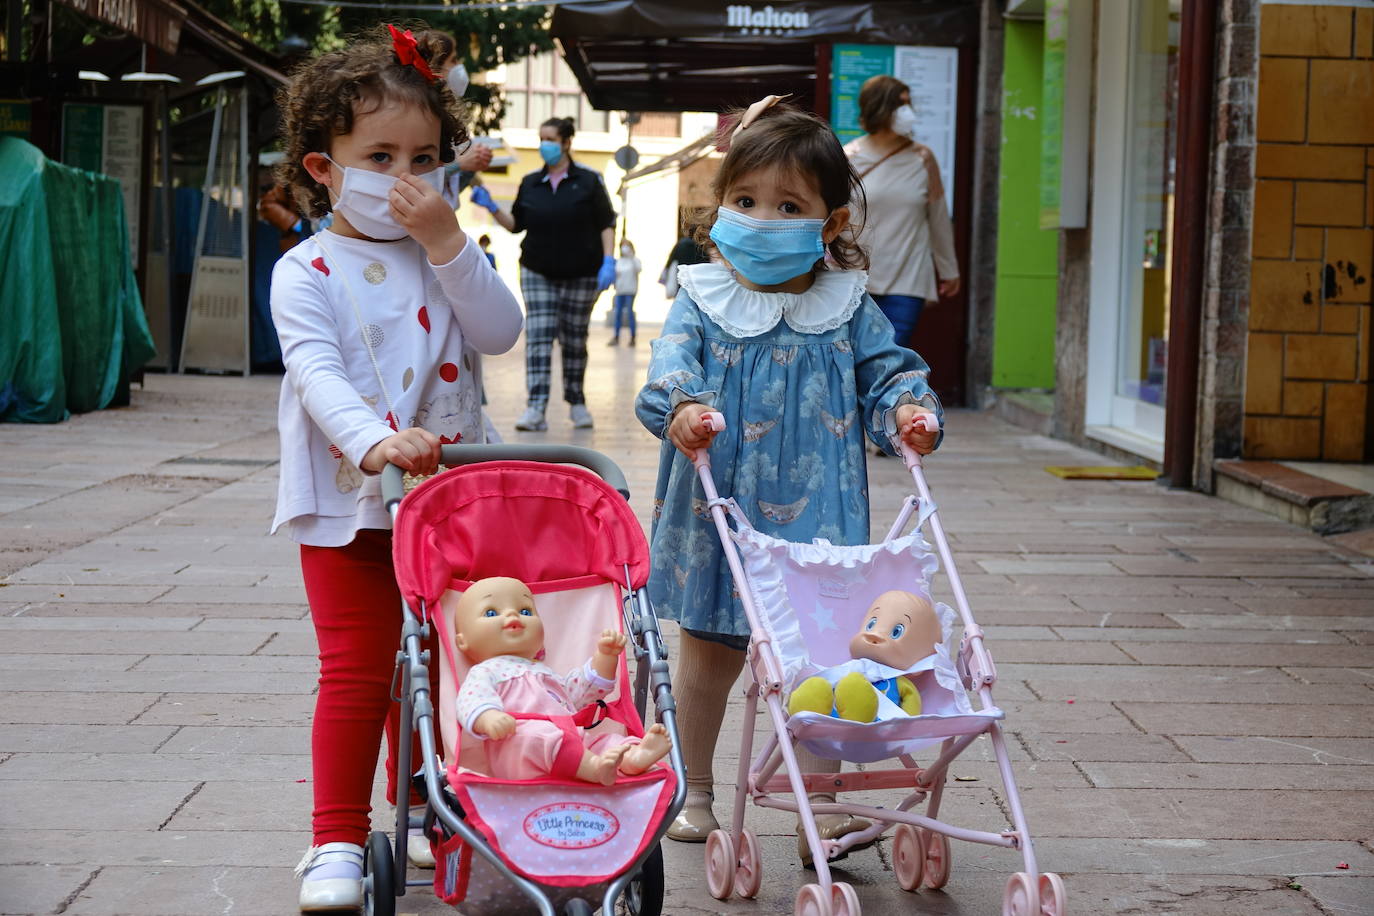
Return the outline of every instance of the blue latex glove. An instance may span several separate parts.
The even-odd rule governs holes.
[[[485,186],[477,185],[472,188],[470,198],[473,203],[486,209],[493,213],[498,212],[499,206],[494,200]]]
[[[605,255],[597,276],[598,292],[604,290],[612,285],[615,279],[616,259],[611,255]]]

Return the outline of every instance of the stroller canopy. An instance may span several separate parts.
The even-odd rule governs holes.
[[[583,578],[624,583],[628,565],[631,589],[640,589],[647,581],[649,568],[647,544],[638,520],[624,497],[594,474],[576,467],[524,461],[495,461],[453,468],[419,485],[401,502],[395,524],[393,551],[396,577],[404,598],[413,605],[417,599],[433,605],[455,580],[463,582],[492,575],[503,575],[521,579],[538,592],[538,585],[564,587],[572,580]]]

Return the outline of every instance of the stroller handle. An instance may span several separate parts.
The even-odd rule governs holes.
[[[477,445],[444,445],[441,449],[440,463],[450,467],[499,460],[516,460],[579,465],[593,472],[628,500],[629,496],[628,486],[622,470],[608,457],[592,449],[577,446],[505,444],[481,444]],[[403,496],[403,469],[389,463],[382,472],[382,495],[384,508],[390,513]]]
[[[899,454],[903,458],[906,468],[910,469],[914,466],[918,467],[922,465],[922,456],[908,445],[898,434],[895,441]],[[921,413],[911,420],[911,426],[928,432],[937,432],[941,429],[937,415]]]
[[[718,433],[726,429],[726,422],[722,413],[712,410],[702,414],[699,422],[703,431],[707,432]],[[704,466],[709,467],[710,461],[708,448],[704,447],[695,450],[692,459],[693,466],[699,469]]]

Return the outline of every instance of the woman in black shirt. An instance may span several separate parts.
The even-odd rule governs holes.
[[[547,430],[545,412],[550,394],[552,340],[557,337],[561,349],[564,398],[570,405],[570,418],[575,428],[590,428],[594,422],[584,402],[583,383],[587,360],[587,340],[591,313],[598,294],[613,282],[615,263],[613,248],[616,217],[601,175],[574,162],[569,152],[574,130],[572,119],[553,118],[540,125],[540,152],[546,167],[525,176],[509,213],[505,211],[480,187],[473,190],[473,201],[491,211],[497,222],[511,232],[524,232],[520,262],[521,287],[526,306],[526,339],[527,409],[514,426],[519,430]]]

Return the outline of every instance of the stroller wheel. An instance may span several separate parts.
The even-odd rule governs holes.
[[[831,897],[825,893],[819,884],[806,884],[799,889],[794,905],[794,916],[832,916],[833,911]]]
[[[743,830],[741,846],[738,852],[738,862],[735,874],[734,891],[740,898],[751,899],[757,895],[762,883],[762,856],[756,836],[748,830]]]
[[[645,861],[640,870],[628,884],[621,898],[621,907],[619,911],[631,916],[660,916],[665,892],[665,874],[662,850],[660,846],[655,846],[653,851]]]
[[[1011,876],[1005,889],[1001,916],[1042,916],[1037,882],[1027,873],[1018,871]]]
[[[377,831],[370,833],[364,852],[363,880],[364,900],[363,916],[394,916],[396,901],[396,873],[391,845],[387,834]]]
[[[737,863],[732,836],[727,830],[717,828],[707,836],[705,856],[708,890],[715,899],[724,900],[730,897],[733,887]]]
[[[922,828],[921,832],[924,840],[925,852],[924,885],[932,890],[942,888],[948,881],[952,865],[950,844],[948,836]]]
[[[1066,912],[1066,891],[1064,883],[1058,874],[1052,873],[1042,873],[1040,877],[1039,886],[1040,903],[1043,916],[1063,916]]]
[[[900,824],[895,831],[892,849],[892,865],[900,887],[907,891],[915,891],[920,885],[923,877],[926,858],[925,836],[920,831],[908,824]]]
[[[564,912],[565,916],[593,916],[595,911],[590,903],[580,898],[574,898],[567,903],[564,908]]]
[[[861,916],[861,909],[857,893],[850,884],[843,882],[837,882],[832,885],[832,916]]]

